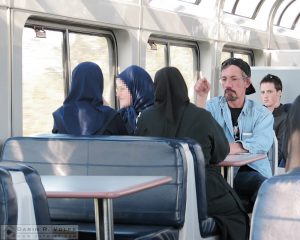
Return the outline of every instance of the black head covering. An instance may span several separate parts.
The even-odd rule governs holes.
[[[157,106],[165,117],[169,125],[169,129],[173,134],[170,135],[175,135],[177,129],[180,123],[180,121],[184,112],[185,107],[189,101],[188,92],[186,84],[180,72],[177,68],[173,67],[165,67],[160,70],[156,73],[154,81],[155,95],[155,106]]]
[[[92,135],[104,128],[107,124],[117,112],[108,106],[103,106],[102,91],[103,93],[103,77],[102,72],[99,66],[92,62],[83,62],[76,66],[72,73],[72,79],[70,91],[63,104],[63,106],[58,109],[53,113],[54,121],[54,127],[58,133],[64,133],[78,135]]]
[[[243,60],[239,58],[229,58],[222,63],[221,67],[221,71],[231,65],[234,65],[238,67],[250,78],[251,76],[251,70],[249,64]],[[249,86],[246,90],[246,95],[249,95],[255,93],[256,91],[251,82]]]

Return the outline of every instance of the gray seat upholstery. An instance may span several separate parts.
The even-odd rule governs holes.
[[[205,161],[203,153],[201,148],[199,144],[195,141],[191,139],[184,139],[188,144],[194,159],[195,179],[197,198],[197,202],[198,216],[200,232],[201,236],[204,238],[218,235],[219,233],[216,223],[215,218],[208,217],[207,212],[206,186],[205,171]]]
[[[178,239],[180,234],[182,240],[193,235],[190,229],[197,229],[194,236],[199,235],[198,239],[205,238],[214,239],[218,232],[215,220],[207,216],[206,188],[205,183],[205,162],[201,147],[194,140],[188,139],[176,140],[172,139],[128,136],[102,136],[76,137],[68,135],[53,134],[34,137],[14,137],[7,140],[4,145],[2,153],[2,159],[7,162],[22,162],[34,167],[42,175],[165,175],[173,177],[172,183],[129,196],[114,200],[115,239]],[[80,239],[91,239],[95,237],[93,200],[65,199],[48,199],[52,220],[58,224],[79,224]],[[187,176],[189,161],[194,171],[189,170],[189,177]],[[192,179],[188,193],[187,191],[187,182]],[[189,196],[190,204],[186,201]],[[199,226],[195,226],[199,221]],[[189,220],[185,221],[187,216]]]
[[[24,164],[18,163],[0,162],[0,168],[7,170],[11,174],[15,172],[20,172],[24,175],[26,183],[29,188],[32,200],[33,207],[34,213],[34,218],[36,226],[42,226],[41,228],[37,227],[39,239],[43,239],[46,234],[48,239],[51,239],[52,233],[52,228],[49,227],[51,223],[46,194],[39,175],[37,171],[33,168]],[[22,209],[19,209],[18,211],[19,215]]]
[[[278,175],[278,141],[275,133],[273,130],[273,143],[268,153],[267,154],[269,159],[272,172],[272,175]]]
[[[13,178],[13,185],[12,187],[16,193],[17,203],[19,206],[22,202],[22,205],[18,207],[17,215],[18,221],[18,225],[29,225],[42,226],[40,227],[36,227],[37,231],[36,234],[32,233],[19,231],[19,230],[23,228],[18,228],[18,235],[22,238],[22,236],[28,236],[28,234],[34,234],[31,236],[35,239],[38,236],[39,239],[44,239],[46,235],[48,240],[53,238],[52,232],[50,217],[46,195],[45,191],[41,182],[40,176],[36,170],[31,167],[25,165],[20,163],[0,162],[0,169],[7,171]],[[26,193],[25,187],[29,189]],[[23,203],[26,201],[31,201],[33,202]],[[19,193],[21,189],[23,193]],[[22,197],[22,200],[17,198]],[[14,175],[19,174],[21,175]]]
[[[287,174],[275,176],[265,181],[260,188],[253,211],[252,218],[250,238],[252,240],[277,240],[285,239],[294,240],[299,239],[300,219],[300,213],[299,209],[300,203],[300,167]]]
[[[8,139],[4,145],[2,153],[2,160],[8,162],[23,162],[35,168],[42,175],[154,175],[171,176],[174,180],[168,184],[114,200],[115,239],[145,239],[149,236],[157,235],[163,239],[170,237],[177,240],[179,233],[179,229],[183,226],[185,219],[187,169],[184,151],[181,144],[177,140],[140,137],[103,136],[99,137],[75,137],[63,135],[52,135],[37,137],[17,137]],[[86,222],[94,223],[94,212],[92,200],[70,199],[48,199],[52,221],[84,223],[78,227],[85,233],[89,233],[90,226]],[[125,225],[130,225],[127,229]]]
[[[16,235],[16,231],[18,212],[17,198],[13,186],[13,184],[11,176],[9,172],[1,167],[1,163],[0,166],[0,239],[6,240],[9,239],[14,239]]]

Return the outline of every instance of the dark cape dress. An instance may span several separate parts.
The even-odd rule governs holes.
[[[214,165],[223,161],[229,152],[229,144],[222,129],[209,112],[190,103],[188,98],[186,85],[179,71],[176,68],[168,67],[157,72],[154,83],[155,87],[155,105],[149,108],[142,113],[137,124],[136,134],[144,136],[156,136],[176,138],[183,138],[188,137],[197,141],[201,146],[206,162],[206,185],[208,209],[208,215],[215,218],[221,233],[221,240],[232,239],[239,240],[248,239],[249,229],[249,221],[248,216],[234,190],[230,187],[221,174],[220,168]]]
[[[102,97],[103,87],[103,77],[101,69],[97,64],[90,62],[82,62],[72,71],[72,81],[70,91],[62,106],[53,113],[54,122],[54,126],[51,133],[71,134],[76,135],[126,135],[127,131],[125,125],[117,111],[107,106],[104,106]]]

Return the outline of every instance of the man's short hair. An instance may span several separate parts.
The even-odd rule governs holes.
[[[270,74],[268,74],[261,80],[260,85],[263,83],[273,83],[275,87],[276,91],[277,91],[281,90],[282,92],[282,82],[280,78],[278,76]]]
[[[240,68],[245,74],[249,79],[251,76],[251,71],[250,67],[248,63],[242,59],[238,58],[230,58],[226,60],[221,64],[221,71],[222,71],[226,68],[231,65],[234,65]],[[252,84],[252,82],[249,87],[246,90],[246,95],[249,95],[255,93],[256,91]]]

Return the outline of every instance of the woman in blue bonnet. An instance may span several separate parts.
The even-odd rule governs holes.
[[[57,133],[79,135],[126,135],[127,131],[121,117],[116,110],[104,105],[102,96],[103,90],[103,75],[99,66],[92,62],[82,62],[76,66],[72,73],[72,79],[70,91],[64,101],[62,106],[53,113],[54,122],[53,133]]]
[[[122,72],[118,75],[116,83],[116,94],[119,101],[120,108],[119,112],[121,115],[126,125],[127,130],[130,135],[133,134],[136,127],[137,118],[142,111],[148,107],[154,104],[154,87],[153,82],[149,74],[142,68],[136,65],[132,65],[127,68]]]

